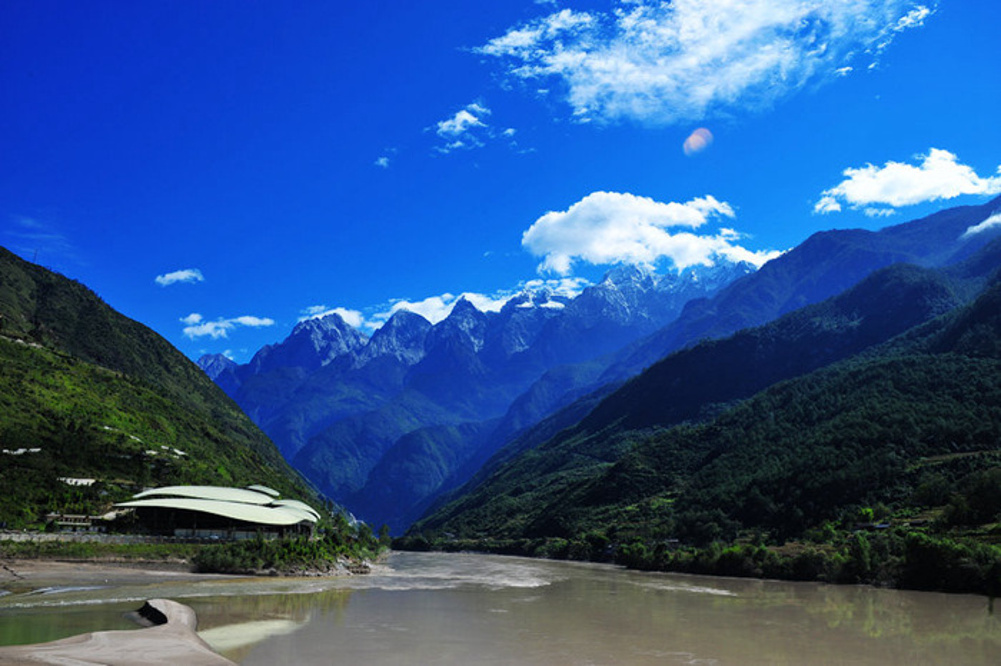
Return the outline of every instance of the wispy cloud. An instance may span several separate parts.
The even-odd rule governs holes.
[[[435,133],[444,141],[436,149],[440,152],[446,154],[456,150],[482,147],[489,136],[489,126],[485,120],[491,115],[490,109],[478,102],[472,102],[451,116],[438,122],[435,126]]]
[[[997,229],[1001,229],[1001,212],[995,212],[983,221],[968,228],[962,236],[964,239],[974,235],[990,230]]]
[[[179,283],[192,283],[204,281],[204,277],[201,271],[196,268],[188,268],[175,271],[156,276],[154,282],[163,287]]]
[[[51,263],[53,259],[61,261],[66,259],[76,261],[76,251],[69,239],[51,223],[27,216],[12,216],[10,227],[3,232],[4,244],[11,249],[27,259],[44,263]]]
[[[854,209],[863,209],[868,216],[885,215],[898,207],[954,198],[963,195],[993,195],[1001,193],[1001,165],[997,176],[981,177],[970,167],[959,162],[956,155],[946,150],[932,148],[926,155],[918,155],[915,159],[920,161],[917,165],[888,161],[881,167],[870,164],[856,168],[848,168],[843,171],[845,179],[837,185],[824,191],[814,207],[814,213],[828,213],[841,211],[844,204]]]
[[[864,58],[874,62],[900,32],[921,26],[935,10],[904,0],[753,0],[718,2],[694,0],[620,0],[612,12],[560,10],[512,28],[475,51],[502,60],[509,75],[517,79],[555,82],[579,121],[631,119],[660,124],[684,122],[740,110],[765,108],[807,86],[850,74],[852,61]]]
[[[389,309],[378,313],[373,316],[371,324],[376,328],[380,326],[399,310],[406,310],[420,315],[433,324],[437,323],[448,317],[455,305],[461,298],[465,298],[481,311],[499,311],[511,296],[510,294],[501,296],[490,296],[468,292],[458,295],[447,293],[428,297],[417,301],[401,299],[393,301]]]
[[[272,326],[276,323],[273,319],[247,315],[230,318],[221,318],[211,321],[206,321],[200,313],[193,313],[179,320],[186,325],[183,330],[184,335],[191,339],[203,337],[211,337],[212,339],[227,338],[229,332],[238,327],[247,327],[256,328]]]
[[[736,244],[741,234],[731,229],[721,228],[714,233],[701,235],[687,231],[670,231],[675,228],[697,229],[711,220],[736,217],[730,205],[709,196],[694,199],[685,203],[665,203],[633,194],[599,191],[588,195],[564,211],[549,212],[537,219],[523,235],[522,245],[533,254],[543,258],[538,270],[567,275],[576,261],[606,265],[625,263],[652,265],[662,259],[669,259],[678,269],[698,264],[711,265],[717,255],[736,261],[747,261],[759,266],[779,253],[775,252],[754,252]]]
[[[360,311],[348,309],[341,307],[328,308],[326,305],[315,305],[304,309],[299,320],[300,322],[312,319],[321,319],[332,314],[336,314],[343,319],[345,323],[355,328],[363,328],[366,324],[364,316]]]
[[[390,157],[383,155],[385,156],[381,156],[374,161],[374,165],[384,169],[388,168],[390,165]]]
[[[514,146],[513,138],[516,133],[514,128],[498,128],[486,121],[493,113],[484,103],[475,100],[449,117],[436,123],[432,128],[442,142],[434,148],[440,153],[447,154],[457,150],[467,150],[482,147],[492,140],[499,139],[508,139]]]
[[[562,278],[538,279],[529,280],[521,283],[520,287],[522,290],[535,291],[547,289],[555,295],[571,299],[579,295],[584,289],[592,284],[588,279],[581,277],[560,277]]]

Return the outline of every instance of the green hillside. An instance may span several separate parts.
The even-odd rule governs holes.
[[[889,583],[916,587],[998,593],[1001,584],[1001,444],[1001,284],[995,283],[972,304],[917,327],[893,342],[800,377],[782,381],[737,404],[717,407],[717,414],[672,427],[623,428],[632,419],[649,427],[655,397],[625,386],[588,417],[619,403],[618,421],[605,412],[602,431],[577,427],[499,470],[476,489],[418,524],[409,543],[414,547],[429,539],[444,547],[475,547],[521,553],[616,560],[639,567],[720,573]],[[786,339],[787,354],[803,352]],[[759,332],[782,330],[783,320]],[[534,480],[523,472],[535,469]]]
[[[48,512],[97,513],[142,487],[173,483],[240,484],[263,483],[294,497],[315,500],[317,496],[283,460],[271,442],[207,376],[155,332],[111,309],[85,286],[27,262],[0,247],[0,447],[8,452],[0,454],[0,521],[13,528],[37,523]],[[98,481],[89,487],[71,486],[59,478],[92,478]]]

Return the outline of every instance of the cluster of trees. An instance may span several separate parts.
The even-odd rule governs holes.
[[[391,545],[388,530],[383,528],[377,536],[366,523],[350,524],[343,514],[337,514],[333,520],[322,525],[318,536],[277,539],[255,539],[205,546],[198,550],[193,559],[196,569],[201,572],[256,574],[264,572],[286,573],[329,572],[346,562],[372,561]]]

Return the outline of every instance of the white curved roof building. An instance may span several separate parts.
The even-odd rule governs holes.
[[[248,538],[262,534],[310,533],[320,517],[319,512],[300,500],[280,499],[280,493],[264,486],[256,485],[243,488],[208,486],[171,486],[147,490],[133,496],[132,500],[116,504],[117,507],[135,510],[146,529],[157,534],[168,534],[181,537],[224,538]]]

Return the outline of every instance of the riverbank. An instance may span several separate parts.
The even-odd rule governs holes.
[[[997,536],[997,524],[988,535],[945,535],[905,526],[863,530],[834,530],[814,540],[788,541],[781,544],[768,544],[746,539],[727,543],[715,542],[699,547],[666,540],[648,541],[636,538],[626,543],[614,543],[602,534],[590,533],[571,540],[559,538],[516,539],[487,539],[425,538],[420,535],[395,539],[393,548],[404,551],[476,552],[560,560],[612,563],[643,571],[842,584],[860,584],[909,590],[981,594],[992,600],[1001,596],[1001,547],[992,542]]]
[[[92,632],[46,643],[5,647],[0,647],[0,663],[103,664],[110,666],[136,666],[154,663],[183,663],[189,666],[225,666],[235,664],[213,651],[209,645],[196,634],[197,619],[191,607],[166,599],[153,599],[148,601],[134,613],[134,619],[144,629]]]
[[[233,579],[242,578],[236,575],[199,573],[191,571],[190,565],[184,562],[164,560],[130,560],[126,561],[62,559],[47,558],[43,559],[0,559],[0,591],[13,595],[35,593],[41,591],[83,589],[93,587],[139,585]]]
[[[100,537],[96,534],[85,540],[60,538],[56,535],[30,534],[17,539],[0,539],[0,567],[4,561],[57,560],[139,566],[149,566],[203,573],[219,573],[264,576],[327,576],[365,574],[388,546],[374,539],[346,540],[332,537],[280,539],[267,540],[257,539],[233,542],[195,543],[152,539],[145,541],[133,539],[124,542],[117,536]]]

